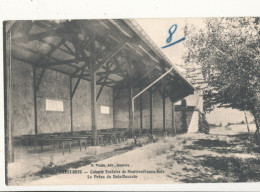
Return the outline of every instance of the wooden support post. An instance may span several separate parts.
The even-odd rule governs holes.
[[[182,128],[182,132],[187,133],[188,129],[187,122],[187,114],[186,112],[187,104],[185,99],[182,99],[181,102],[181,114]]]
[[[72,79],[70,76],[70,113],[71,127],[71,133],[73,133],[73,104],[72,89]]]
[[[133,110],[132,95],[133,95],[132,90],[132,86],[130,86],[129,91],[129,137],[132,138],[133,134]]]
[[[90,72],[91,94],[91,115],[92,133],[92,145],[95,146],[98,144],[98,139],[96,123],[96,79],[95,64],[93,60],[92,60],[90,64]]]
[[[142,109],[143,111],[142,107],[143,109],[142,102],[142,93],[140,96],[140,128],[143,129],[143,116],[142,111],[143,113]]]
[[[33,94],[34,100],[34,123],[35,135],[39,134],[38,133],[37,124],[37,102],[36,87],[36,68],[33,64],[32,68],[33,66],[33,92],[34,96]]]
[[[9,137],[5,140],[5,146],[6,146],[5,150],[9,152],[7,154],[8,156],[6,160],[6,168],[7,166],[7,162],[14,162],[14,150],[13,135],[14,131],[13,114],[13,110],[12,103],[13,105],[12,86],[12,80],[11,82],[12,75],[11,68],[12,70],[11,57],[11,28],[9,32],[5,31],[7,30],[6,28],[7,22],[4,22],[3,28],[4,34],[3,38],[4,42],[4,91],[5,95],[4,96],[5,103],[4,101],[5,108],[4,106],[5,112],[5,135]],[[6,183],[8,183],[8,181],[6,177]],[[6,176],[7,176],[7,172],[6,171]]]
[[[149,90],[149,96],[150,100],[149,98],[150,102],[150,133],[153,134],[153,99],[152,90]]]
[[[162,97],[163,103],[163,132],[167,131],[166,130],[165,127],[165,98],[166,100],[165,96]]]
[[[172,102],[172,126],[174,133],[175,136],[177,133],[175,122],[175,111],[174,102]]]

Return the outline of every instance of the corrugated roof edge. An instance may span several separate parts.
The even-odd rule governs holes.
[[[146,33],[138,23],[133,19],[123,19],[126,24],[146,43],[156,54],[168,64],[173,67],[175,71],[194,91],[198,91],[197,90],[182,74],[172,63],[167,57],[158,47],[153,41]],[[136,28],[138,27],[143,31],[140,31]],[[146,35],[143,35],[144,34]]]

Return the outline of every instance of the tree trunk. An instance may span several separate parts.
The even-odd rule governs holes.
[[[259,122],[255,111],[253,111],[253,114],[252,112],[256,126],[256,130],[254,134],[254,136],[256,136],[258,141],[258,145],[260,149],[260,142],[259,127]]]
[[[259,123],[255,112],[252,113],[253,115],[256,126],[256,130],[254,134],[255,136],[258,132],[259,134]]]
[[[247,126],[248,133],[250,134],[250,131],[248,122],[246,112],[244,112],[246,122]]]

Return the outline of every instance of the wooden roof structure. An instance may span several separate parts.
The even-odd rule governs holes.
[[[40,79],[46,69],[57,71],[68,75],[72,78],[78,78],[72,93],[74,94],[80,80],[91,80],[90,63],[93,63],[93,70],[96,75],[96,85],[108,86],[115,88],[125,88],[131,86],[134,88],[143,88],[147,86],[166,72],[173,66],[171,63],[134,20],[125,19],[121,20],[110,19],[110,20],[62,20],[54,21],[48,20],[22,21],[8,22],[5,29],[10,30],[11,36],[11,50],[12,58],[21,61],[31,64],[35,67],[42,68]],[[173,70],[153,86],[174,102],[194,92],[194,87],[174,68]]]

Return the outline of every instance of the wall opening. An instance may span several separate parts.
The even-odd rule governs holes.
[[[64,105],[63,101],[60,100],[46,99],[46,111],[50,111],[63,112],[64,110]]]
[[[101,114],[109,114],[110,113],[109,108],[108,106],[101,106],[100,111],[101,109]]]

